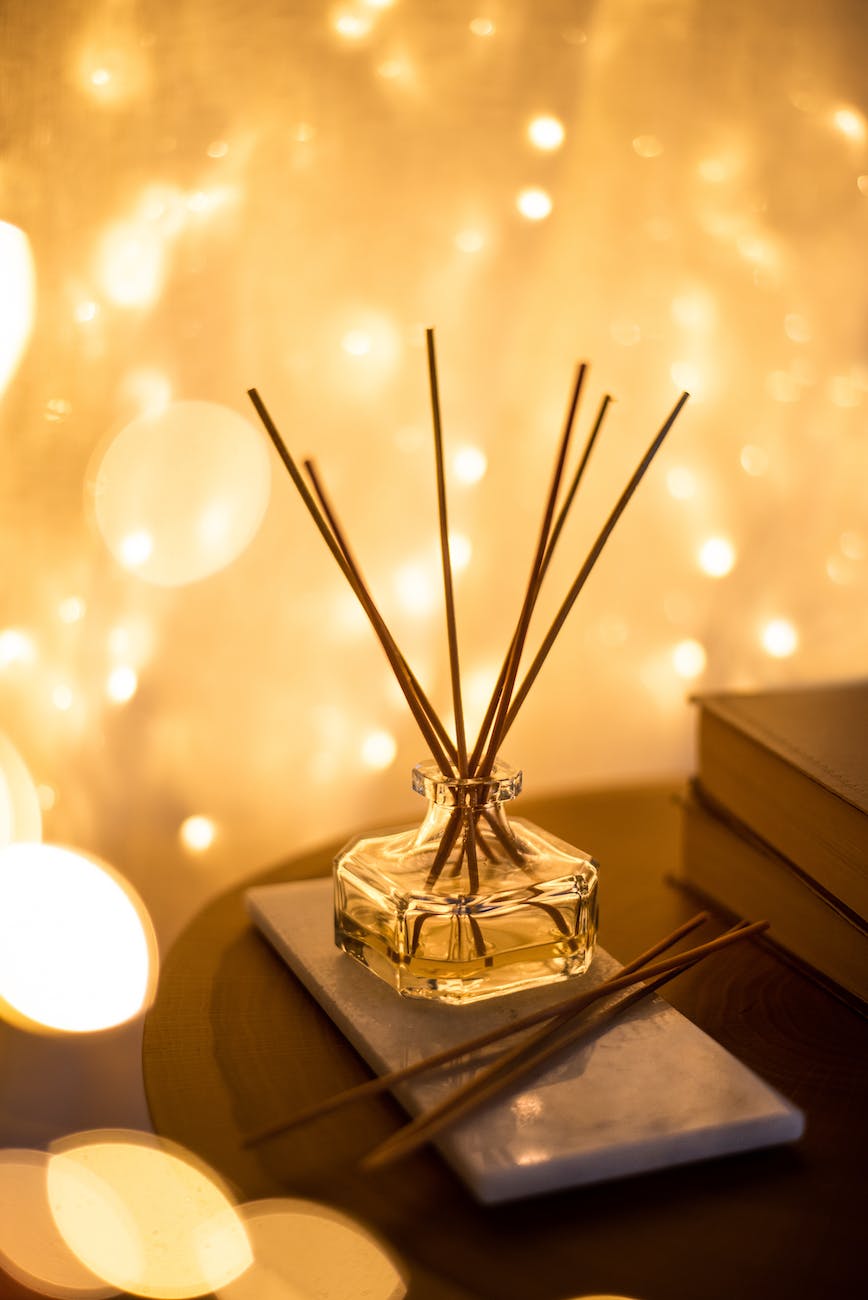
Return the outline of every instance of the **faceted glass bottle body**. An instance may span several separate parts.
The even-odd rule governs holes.
[[[507,819],[503,804],[521,791],[521,774],[497,762],[489,779],[443,777],[432,762],[414,768],[413,788],[428,799],[428,810],[420,827],[351,841],[335,859],[335,935],[337,945],[406,996],[462,1004],[579,975],[587,969],[593,956],[597,927],[597,866],[587,855],[522,819]]]

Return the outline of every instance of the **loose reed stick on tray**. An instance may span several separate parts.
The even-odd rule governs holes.
[[[555,1005],[537,1010],[508,1024],[483,1033],[395,1071],[369,1080],[362,1084],[331,1097],[324,1098],[287,1119],[268,1126],[246,1137],[243,1146],[251,1146],[348,1105],[389,1090],[395,1085],[418,1075],[452,1064],[493,1043],[507,1039],[545,1021],[566,1017],[606,996],[615,981],[623,988],[646,977],[640,973],[644,967],[706,922],[710,914],[702,910],[623,967],[618,974],[593,989],[587,989]]]
[[[361,1167],[370,1171],[404,1157],[426,1143],[542,1066],[569,1046],[574,1046],[612,1024],[639,1001],[649,996],[668,981],[705,959],[722,946],[719,941],[673,958],[669,969],[650,980],[650,968],[644,972],[642,986],[587,1019],[576,1013],[543,1030],[530,1041],[519,1044],[427,1112],[419,1116],[377,1147],[362,1160]],[[750,926],[741,923],[721,937],[732,944],[768,928],[768,922],[762,921]]]

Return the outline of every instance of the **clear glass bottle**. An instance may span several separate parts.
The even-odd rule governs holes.
[[[422,826],[389,834],[354,838],[334,860],[336,944],[405,996],[462,1004],[579,975],[587,969],[593,956],[597,927],[597,864],[587,855],[524,820],[507,818],[503,804],[520,793],[523,775],[498,761],[488,779],[444,777],[432,761],[413,768],[413,788],[429,800]]]

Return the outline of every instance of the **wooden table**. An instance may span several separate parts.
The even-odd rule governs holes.
[[[145,1085],[155,1129],[198,1153],[232,1183],[242,1199],[297,1195],[325,1202],[355,1217],[387,1242],[410,1270],[411,1296],[427,1300],[559,1300],[598,1292],[649,1300],[802,1300],[864,1294],[865,1122],[868,1032],[864,1019],[758,945],[742,946],[668,985],[664,996],[807,1113],[807,1132],[800,1143],[499,1207],[480,1207],[431,1149],[375,1175],[363,1175],[354,1167],[362,1153],[394,1130],[404,1116],[392,1098],[375,1099],[250,1150],[241,1147],[242,1136],[319,1098],[370,1077],[367,1068],[247,919],[242,900],[248,881],[213,901],[199,914],[167,955],[156,1002],[146,1021],[144,1046]],[[520,804],[519,813],[593,853],[601,863],[602,944],[624,962],[693,913],[696,904],[670,880],[678,865],[680,816],[673,786],[585,793]],[[257,876],[255,884],[327,873],[335,845]]]

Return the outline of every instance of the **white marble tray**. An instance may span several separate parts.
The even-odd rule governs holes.
[[[593,1041],[580,1045],[510,1093],[456,1125],[437,1142],[440,1152],[481,1202],[494,1203],[794,1140],[803,1133],[804,1115],[663,1000],[654,995]],[[554,985],[464,1007],[444,1006],[401,997],[333,945],[332,880],[328,878],[250,888],[245,899],[252,919],[372,1068],[381,1074],[515,1018],[541,1005],[555,1003],[575,989],[575,984]],[[428,1108],[471,1073],[465,1066],[459,1071],[409,1081],[394,1090],[410,1114]],[[583,979],[592,985],[618,970],[618,963],[599,948],[591,970]]]

